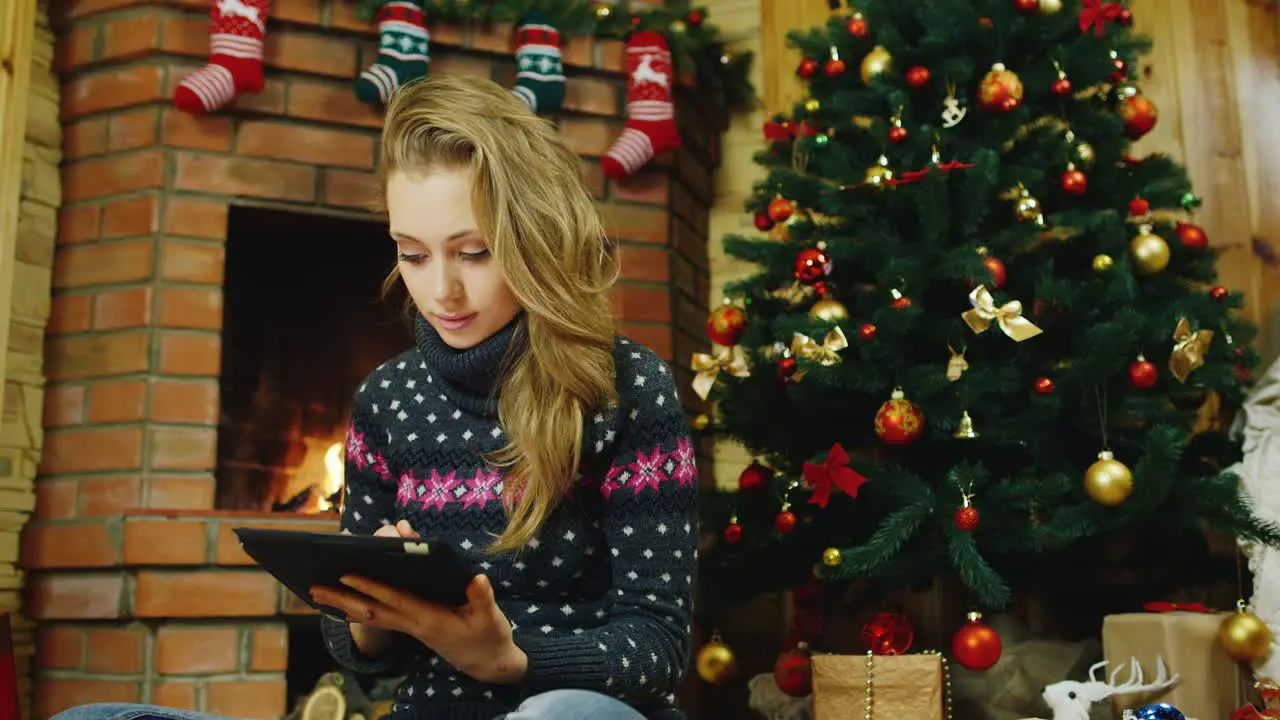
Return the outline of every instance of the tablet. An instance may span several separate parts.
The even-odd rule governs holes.
[[[335,608],[319,605],[310,596],[310,587],[320,585],[353,591],[339,582],[344,575],[357,575],[410,593],[424,600],[446,606],[466,605],[466,588],[476,573],[450,545],[438,541],[242,527],[233,529],[244,551],[284,586],[321,613],[344,620],[344,613]]]

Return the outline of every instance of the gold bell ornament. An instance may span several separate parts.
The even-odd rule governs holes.
[[[966,410],[962,412],[962,416],[956,430],[952,436],[957,439],[977,439],[979,435],[974,428],[973,423],[971,418]]]
[[[723,642],[719,633],[715,631],[709,641],[700,648],[696,657],[696,666],[699,676],[705,681],[716,686],[729,680],[736,674],[737,666],[735,653]]]

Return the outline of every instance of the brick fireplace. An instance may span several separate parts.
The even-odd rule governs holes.
[[[368,214],[380,115],[355,101],[351,81],[377,49],[371,26],[354,18],[351,0],[275,0],[267,42],[268,87],[218,114],[196,118],[173,110],[168,101],[181,78],[201,64],[207,48],[207,6],[189,1],[67,0],[54,9],[65,157],[46,353],[45,443],[36,486],[37,510],[22,536],[21,559],[29,575],[24,613],[37,623],[32,715],[42,719],[67,706],[94,701],[144,701],[250,718],[283,717],[319,674],[311,614],[241,553],[230,530],[245,525],[333,529],[336,518],[317,497],[292,503],[318,471],[357,377],[407,337],[364,285],[342,291],[343,306],[322,303],[324,271],[358,263],[371,278],[392,259],[379,222]],[[720,118],[684,87],[677,100],[685,149],[621,183],[607,182],[597,162],[622,127],[622,43],[576,39],[565,47],[569,96],[557,122],[577,153],[612,234],[623,245],[623,277],[614,299],[624,332],[673,361],[687,389],[689,353],[701,347],[708,292],[706,237]],[[511,80],[510,27],[466,28],[433,24],[431,71]],[[291,231],[324,235],[306,273],[280,264]],[[310,343],[305,367],[286,340]],[[307,298],[284,298],[285,284],[296,283]]]

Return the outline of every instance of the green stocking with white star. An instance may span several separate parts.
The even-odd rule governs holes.
[[[537,113],[560,109],[565,95],[565,78],[563,70],[559,30],[548,22],[546,16],[533,10],[522,18],[517,28],[517,47],[515,54],[517,65],[517,83],[511,91]]]

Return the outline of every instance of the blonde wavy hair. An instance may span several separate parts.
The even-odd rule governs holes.
[[[497,408],[509,443],[488,460],[507,469],[505,501],[509,523],[491,546],[495,552],[518,550],[530,541],[574,482],[583,445],[584,419],[617,401],[612,350],[616,333],[608,294],[620,271],[616,248],[609,239],[582,176],[577,156],[567,146],[552,123],[535,115],[523,102],[492,81],[442,73],[403,86],[389,102],[381,141],[379,179],[382,190],[393,172],[426,172],[433,168],[470,169],[475,183],[472,199],[478,222],[498,267],[525,312],[523,352],[508,358]],[[394,291],[402,282],[397,266],[385,280],[384,291]]]

